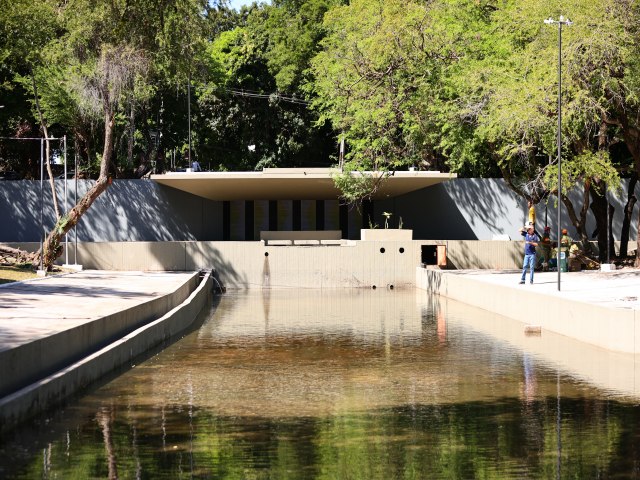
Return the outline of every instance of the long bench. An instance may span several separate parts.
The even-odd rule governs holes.
[[[341,238],[342,234],[341,230],[318,230],[296,231],[289,230],[277,231],[268,230],[260,232],[260,240],[266,245],[340,245],[342,242]]]

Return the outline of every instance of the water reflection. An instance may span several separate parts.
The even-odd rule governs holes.
[[[640,456],[634,447],[640,416],[635,402],[612,396],[613,390],[591,387],[562,364],[545,355],[546,348],[553,352],[556,339],[525,338],[519,324],[412,290],[276,291],[226,294],[199,330],[62,411],[13,433],[0,443],[0,478],[257,478],[352,479],[433,478],[585,478],[635,475]],[[531,351],[518,342],[536,345]]]

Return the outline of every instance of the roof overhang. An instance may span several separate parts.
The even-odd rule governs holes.
[[[211,200],[318,200],[337,199],[341,194],[334,184],[333,177],[340,170],[320,168],[269,168],[258,172],[175,172],[150,176],[155,182]],[[369,176],[380,181],[373,197],[375,200],[394,197],[437,184],[444,181],[456,178],[455,174],[443,173],[435,171],[398,171],[389,173],[377,172],[352,172],[352,176]]]

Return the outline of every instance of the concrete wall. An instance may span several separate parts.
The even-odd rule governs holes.
[[[184,301],[149,323],[141,326],[115,341],[104,333],[100,325],[90,324],[94,335],[104,334],[103,342],[111,341],[107,346],[15,392],[0,399],[0,431],[7,430],[22,421],[59,404],[67,397],[81,390],[118,367],[129,364],[138,356],[168,341],[189,327],[198,317],[204,307],[211,304],[212,279],[208,274],[200,283],[194,287],[185,300],[183,287],[168,297],[176,297],[165,305],[174,304],[179,297]],[[23,366],[33,361],[24,350],[18,355]],[[130,312],[125,311],[118,314],[125,320],[130,319]],[[75,343],[85,340],[77,331]],[[109,321],[118,323],[118,318],[108,318]],[[44,374],[47,367],[42,365]]]
[[[512,239],[520,239],[518,229],[528,221],[528,210],[526,202],[507,187],[506,183],[500,179],[457,179],[374,204],[374,215],[381,226],[384,222],[383,211],[393,212],[392,221],[394,226],[401,215],[405,228],[413,228],[415,239],[482,240],[490,240],[496,235],[508,235]],[[543,203],[536,205],[536,224],[541,232],[546,222],[551,227],[553,232],[557,232],[557,208],[554,198],[550,198],[547,206]],[[619,240],[623,217],[623,207],[626,202],[626,189],[629,181],[625,180],[621,189],[617,195],[610,194],[610,199],[615,208],[613,223],[614,237]],[[563,227],[567,228],[572,236],[577,236],[563,204],[561,211]],[[638,222],[638,206],[636,206],[631,229],[631,239],[635,240]],[[587,231],[590,235],[595,230],[595,220],[589,210],[587,222]],[[575,205],[581,205],[579,192],[574,192],[570,195]],[[636,195],[640,197],[640,183],[636,187]]]
[[[416,294],[419,303],[426,305],[435,298],[435,308],[437,312],[444,312],[447,330],[461,326],[466,330],[470,329],[480,336],[489,336],[512,346],[523,352],[532,361],[561,366],[561,370],[568,371],[577,379],[622,396],[640,398],[640,356],[636,354],[615,352],[546,330],[540,335],[529,335],[525,334],[521,319],[513,319],[446,297],[433,296],[426,291],[417,289]]]
[[[196,289],[199,279],[195,272],[190,280],[170,294],[159,297],[125,310],[101,318],[93,322],[85,323],[4,351],[0,351],[0,398],[93,352],[102,346],[123,336],[144,324],[161,317],[181,303]]]
[[[265,245],[261,242],[102,242],[78,244],[77,261],[86,269],[147,271],[192,271],[204,268],[215,268],[217,280],[229,288],[293,288],[386,287],[392,285],[396,287],[415,285],[415,267],[422,264],[423,247],[442,244],[447,246],[447,267],[454,269],[486,268],[513,269],[521,267],[523,246],[521,241],[452,241],[408,240],[404,241],[345,241],[342,245],[280,246]],[[34,243],[8,245],[35,251],[39,245]],[[69,257],[72,263],[76,255],[71,243]]]
[[[116,180],[106,192],[99,197],[82,219],[77,229],[78,240],[97,242],[130,241],[218,241],[225,239],[224,202],[214,202],[157,184],[150,180]],[[519,237],[518,230],[527,217],[526,203],[509,190],[504,181],[496,179],[457,179],[392,199],[373,202],[372,209],[374,223],[384,226],[383,212],[393,212],[389,227],[396,227],[401,216],[404,228],[413,229],[413,239],[444,240],[490,240],[496,235],[509,235],[512,240]],[[32,181],[1,181],[0,186],[0,242],[23,242],[40,241],[40,183]],[[316,230],[316,207],[324,212],[322,222],[325,230],[346,230],[345,238],[359,239],[363,224],[360,212],[355,207],[341,212],[337,199],[318,205],[311,201],[302,201],[300,207],[301,217],[298,222],[301,230]],[[253,206],[254,226],[248,238],[245,220],[245,202],[229,202],[228,240],[258,239],[260,230],[273,230],[269,226],[269,201],[254,201]],[[276,204],[278,230],[291,230],[294,224],[292,202],[284,200]],[[626,198],[626,191],[623,187],[617,197],[611,196],[616,209],[613,221],[615,238],[619,238],[622,221],[622,207]],[[51,228],[54,216],[46,182],[43,191],[45,228]],[[547,211],[547,223],[556,231],[556,208],[551,198]],[[537,225],[542,228],[545,221],[545,205],[537,205]],[[91,185],[91,181],[79,181],[78,196],[83,195]],[[56,180],[58,194],[64,199],[64,180]],[[633,241],[637,230],[637,205],[631,230]],[[596,226],[590,212],[586,230],[591,233]],[[575,235],[563,207],[563,224]],[[68,181],[68,196],[73,199],[75,181]],[[640,196],[640,183],[635,194]]]
[[[416,287],[441,296],[464,302],[487,311],[522,321],[524,311],[536,312],[535,324],[547,330],[593,345],[617,352],[634,353],[640,351],[640,311],[629,308],[612,308],[561,297],[475,280],[473,276],[462,273],[416,268]]]
[[[213,240],[222,238],[221,223],[210,220],[222,217],[222,206],[220,202],[214,202],[173,189],[162,187],[149,180],[117,180],[94,202],[77,227],[78,241],[159,241],[182,240]],[[0,181],[0,242],[28,242],[39,241],[41,203],[40,198],[40,181]],[[49,185],[45,182],[43,190],[43,223],[46,230],[52,228],[54,216]],[[56,180],[56,188],[62,211],[64,211],[64,180]],[[94,184],[90,181],[78,180],[78,199]],[[67,183],[67,192],[70,206],[75,193],[75,180]],[[74,240],[74,234],[69,234],[69,241]]]

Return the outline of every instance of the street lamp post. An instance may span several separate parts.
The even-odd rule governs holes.
[[[558,24],[558,114],[557,137],[557,152],[558,174],[558,194],[557,217],[557,270],[558,274],[557,283],[557,290],[561,290],[561,228],[561,179],[562,181],[561,166],[562,134],[561,135],[562,115],[561,109],[562,105],[562,25],[568,26],[574,24],[567,18],[565,18],[561,15],[557,21],[550,17],[544,20],[545,24]]]

